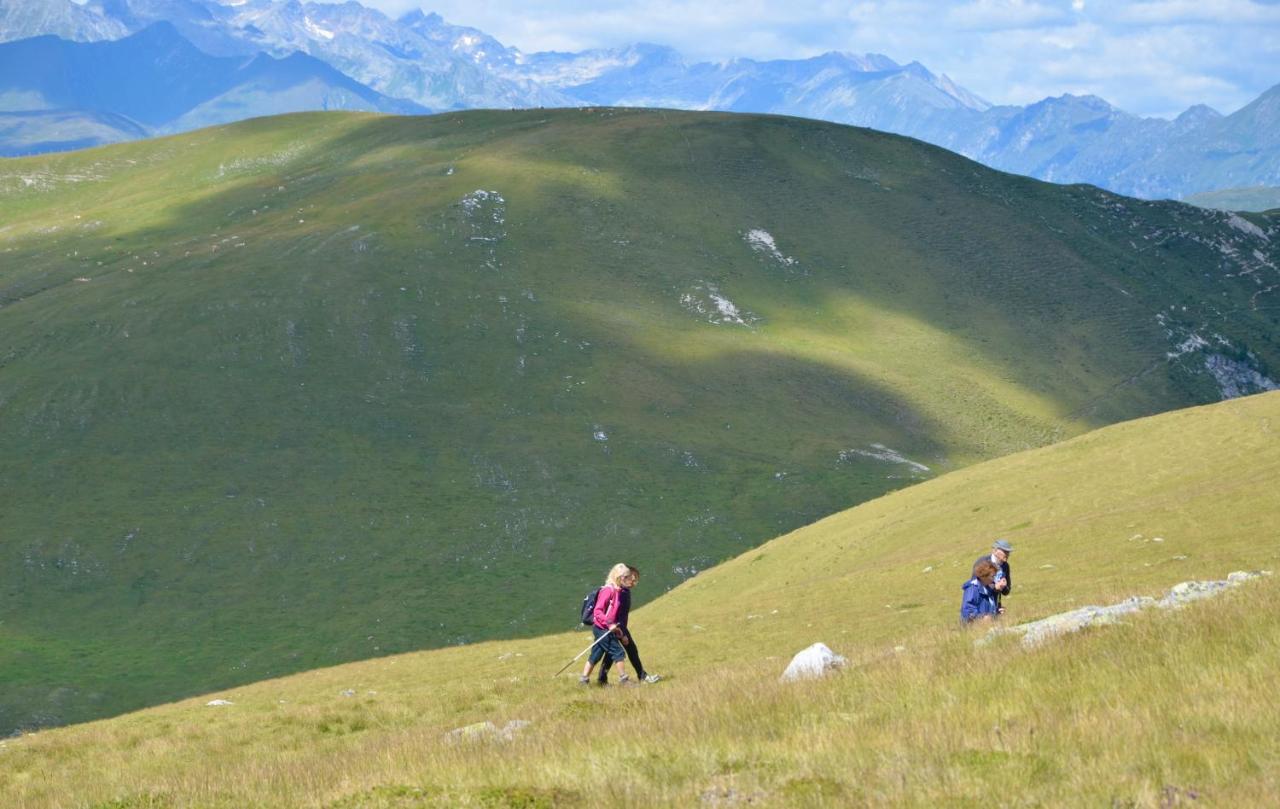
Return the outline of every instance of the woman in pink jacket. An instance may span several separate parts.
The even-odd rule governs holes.
[[[593,648],[579,680],[584,685],[589,684],[591,672],[600,660],[606,660],[605,665],[613,665],[620,685],[633,685],[626,671],[626,655],[621,642],[622,633],[619,626],[619,612],[623,605],[622,593],[624,580],[630,576],[630,567],[624,563],[618,563],[611,567],[604,586],[600,589],[595,606],[592,629],[593,637],[599,642]]]

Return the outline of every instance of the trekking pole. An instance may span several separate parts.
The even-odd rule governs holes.
[[[594,641],[594,642],[564,665],[560,670],[553,674],[553,678],[559,675],[575,662],[595,647],[601,641],[610,636],[611,632],[606,632]]]

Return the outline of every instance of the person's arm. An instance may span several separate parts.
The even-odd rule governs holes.
[[[978,615],[981,587],[966,586],[963,592],[961,611],[961,619],[965,621],[971,621]]]
[[[1001,569],[1003,576],[1002,586],[999,588],[999,592],[1003,595],[1008,595],[1011,590],[1011,579],[1010,568],[1007,562],[1002,563]]]
[[[617,589],[612,587],[603,587],[598,595],[594,615],[594,622],[597,627],[612,629],[615,623],[619,604],[617,596]]]

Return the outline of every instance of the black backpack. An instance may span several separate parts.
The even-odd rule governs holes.
[[[584,598],[581,607],[581,623],[589,626],[594,625],[594,612],[600,591],[604,588],[599,586],[590,591]]]
[[[600,598],[600,591],[609,585],[601,585],[590,591],[582,601],[582,622],[587,626],[595,626],[595,600]]]

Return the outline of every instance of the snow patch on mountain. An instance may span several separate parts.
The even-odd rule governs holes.
[[[305,30],[314,36],[327,40],[333,40],[336,34],[332,31],[321,27],[308,17],[304,16],[303,20]]]

